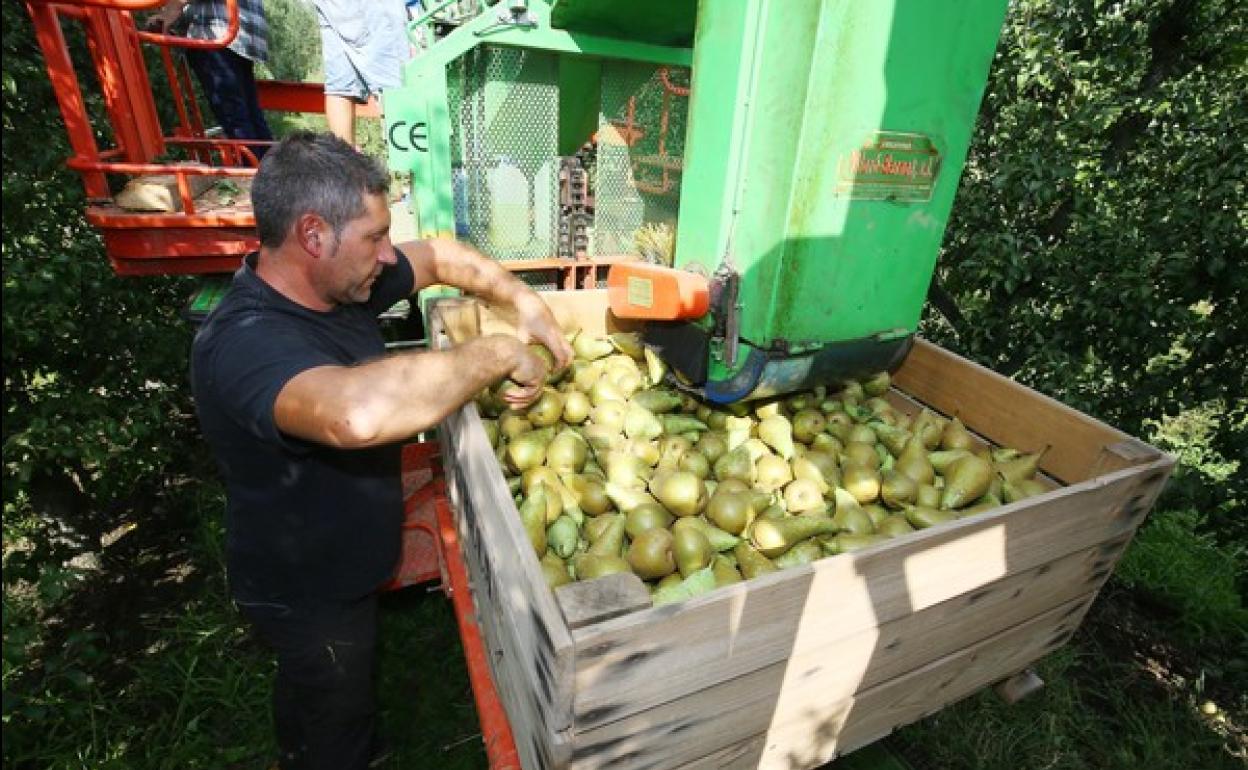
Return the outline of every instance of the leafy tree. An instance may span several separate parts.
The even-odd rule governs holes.
[[[1248,6],[1234,0],[1081,0],[1063,3],[1015,0],[1007,19],[942,255],[934,304],[945,311],[926,320],[926,334],[994,368],[1135,435],[1149,435],[1155,422],[1200,407],[1213,413],[1212,448],[1228,461],[1248,459],[1248,279],[1244,271],[1248,240],[1248,66]],[[1248,484],[1244,465],[1226,484],[1195,483],[1188,490],[1201,506],[1243,505]],[[1218,525],[1229,533],[1248,534],[1248,525],[1227,516]]]
[[[159,488],[186,466],[192,426],[186,374],[191,329],[177,314],[190,289],[185,279],[126,279],[115,277],[103,255],[99,235],[84,221],[85,196],[77,175],[64,169],[64,160],[72,153],[55,108],[56,102],[34,38],[33,26],[20,3],[3,5],[4,100],[3,187],[4,226],[0,241],[3,262],[4,484],[5,516],[37,513],[48,527],[73,533],[73,540],[87,543],[109,519],[107,515],[132,498]],[[98,96],[87,92],[95,127],[106,126]],[[84,50],[77,24],[66,24],[66,33],[78,51]],[[79,72],[82,82],[91,82],[91,74]],[[6,559],[6,580],[14,565]]]

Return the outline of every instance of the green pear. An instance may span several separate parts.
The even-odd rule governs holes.
[[[811,441],[809,445],[812,451],[819,451],[837,457],[843,449],[843,442],[826,431],[815,436]]]
[[[712,465],[715,478],[721,482],[727,479],[735,478],[751,485],[755,482],[756,468],[748,449],[743,445],[724,454]]]
[[[991,485],[994,477],[993,467],[989,462],[975,455],[967,455],[949,466],[945,474],[945,486],[942,493],[941,509],[954,509],[963,507],[985,494]]]
[[[615,349],[610,341],[596,337],[583,331],[572,340],[572,348],[577,358],[590,361],[602,358],[611,354]]]
[[[917,491],[915,503],[921,507],[938,508],[940,504],[941,490],[931,484],[920,484]]]
[[[1044,455],[1048,451],[1048,447],[1038,452],[1027,454],[995,463],[995,469],[1001,476],[1005,480],[1015,484],[1024,480],[1033,478],[1039,469],[1039,465]]]
[[[766,574],[776,572],[777,568],[772,561],[757,550],[747,540],[743,540],[732,550],[737,562],[738,569],[747,580]]]
[[[696,527],[687,526],[672,530],[671,552],[678,570],[682,576],[687,577],[694,572],[710,566],[715,553],[708,538],[702,530]]]
[[[703,434],[695,444],[695,449],[704,455],[712,465],[722,456],[728,451],[726,437],[722,433],[715,431],[711,431]]]
[[[667,529],[671,524],[674,518],[671,513],[659,504],[645,503],[634,508],[626,514],[625,530],[630,539],[635,539],[643,532],[650,529],[659,528]]]
[[[913,532],[914,528],[906,518],[904,514],[896,514],[888,517],[881,521],[876,527],[876,532],[889,538],[898,537]]]
[[[859,503],[869,503],[879,498],[881,487],[881,480],[878,472],[873,468],[859,464],[855,462],[851,462],[843,466],[840,486],[849,491]]]
[[[587,419],[592,408],[592,403],[585,394],[577,390],[570,390],[564,396],[564,403],[562,415],[562,420],[571,424],[581,424]]]
[[[635,574],[646,580],[659,579],[675,572],[677,568],[673,552],[673,536],[670,531],[660,528],[653,528],[640,533],[633,541],[628,551],[628,562]]]
[[[857,500],[846,490],[839,488],[834,491],[835,505],[836,511],[832,520],[838,530],[859,534],[866,534],[874,532],[875,528],[870,516],[861,506]]]
[[[935,450],[940,444],[943,432],[943,420],[925,406],[910,429],[914,435],[921,436],[925,447],[929,450]]]
[[[683,414],[661,414],[658,418],[666,435],[698,435],[709,430],[707,425],[694,417]]]
[[[545,459],[546,464],[560,474],[579,473],[584,466],[587,460],[589,448],[585,439],[576,433],[566,430],[559,433],[546,448]]]
[[[783,487],[793,479],[792,470],[788,462],[778,456],[769,454],[756,461],[756,479],[755,486],[767,492],[771,492]]]
[[[826,419],[820,410],[805,408],[795,412],[791,422],[792,428],[792,435],[794,439],[804,444],[808,444],[817,436],[823,433],[827,423]]]
[[[703,510],[707,503],[707,493],[702,480],[692,473],[681,471],[675,471],[656,475],[650,480],[649,490],[669,511],[678,516],[695,516]]]
[[[807,479],[815,483],[821,495],[827,495],[831,490],[831,486],[827,481],[820,467],[807,456],[795,457],[790,464],[793,479]]]
[[[641,489],[621,485],[608,481],[605,488],[609,498],[618,511],[626,513],[640,505],[648,503],[658,504],[657,500],[649,493]]]
[[[500,415],[499,420],[499,429],[503,436],[510,440],[532,431],[533,427],[532,423],[521,413],[516,412],[512,410],[508,410]]]
[[[547,505],[545,485],[538,485],[534,492],[526,497],[519,507],[519,512],[522,524],[533,548],[535,555],[539,558],[547,551],[546,530],[547,532],[546,511]]]
[[[781,415],[775,415],[764,418],[758,425],[758,437],[765,444],[773,449],[785,460],[791,459],[794,453],[793,434],[793,427],[788,418]]]
[[[509,469],[514,473],[522,473],[528,469],[540,466],[545,462],[546,442],[534,431],[512,438],[506,446],[506,456]]]
[[[639,362],[644,360],[644,346],[642,345],[640,335],[636,332],[617,332],[608,335],[608,340],[617,351]]]
[[[919,506],[910,506],[906,508],[905,516],[908,522],[916,528],[922,529],[957,519],[957,514],[951,511]]]
[[[580,536],[580,530],[574,519],[566,514],[561,514],[547,529],[546,536],[548,548],[562,559],[570,558],[576,550]]]
[[[942,450],[972,450],[976,444],[975,439],[965,427],[959,417],[955,416],[946,423],[942,432],[940,446]]]
[[[648,347],[643,350],[646,366],[647,380],[652,386],[660,384],[666,375],[667,371],[667,366],[658,355]]]
[[[830,550],[835,554],[847,553],[871,547],[887,540],[887,536],[880,534],[864,534],[842,533],[833,538],[833,544]]]
[[[905,504],[914,503],[917,497],[919,485],[913,478],[895,468],[883,472],[881,476],[880,495],[885,505],[894,509],[901,509]]]
[[[578,581],[586,581],[612,574],[631,572],[629,563],[617,555],[603,555],[586,552],[573,557],[573,567]]]
[[[538,398],[528,409],[526,414],[531,423],[537,427],[545,427],[554,425],[559,422],[563,412],[564,402],[563,395],[554,389],[546,387]]]
[[[664,433],[663,425],[653,413],[635,403],[629,403],[626,408],[623,427],[625,435],[632,439],[650,440],[658,437]]]
[[[633,395],[631,400],[654,414],[661,414],[671,412],[681,406],[681,399],[680,395],[670,390],[653,388],[639,391]]]
[[[692,527],[700,531],[709,541],[714,551],[719,552],[728,551],[735,547],[741,538],[714,525],[702,516],[678,518],[670,527],[674,535],[681,529]]]
[[[856,442],[848,442],[841,455],[842,471],[848,464],[855,464],[874,469],[880,468],[880,458],[874,443]]]
[[[954,450],[946,450],[931,452],[928,456],[929,461],[935,471],[942,475],[946,474],[954,462],[964,457],[972,456],[970,452],[964,449],[956,449]]]
[[[1047,492],[1048,488],[1042,481],[1032,478],[1025,478],[1017,482],[1004,482],[1002,486],[1002,497],[1005,503],[1010,503]]]
[[[812,480],[808,479],[795,479],[784,488],[784,499],[787,510],[794,513],[800,513],[811,511],[824,505],[822,489]]]
[[[773,564],[778,568],[783,570],[807,564],[822,558],[824,554],[819,542],[814,538],[810,538],[799,543],[787,551],[773,559]]]
[[[592,403],[597,406],[610,401],[615,401],[626,402],[627,398],[615,382],[602,375],[595,381],[589,392],[589,396]]]
[[[562,559],[549,550],[541,557],[540,564],[545,582],[552,590],[566,584],[570,583],[572,579],[565,563]]]
[[[598,531],[596,537],[591,537],[588,552],[598,555],[620,555],[624,545],[626,517],[620,514],[605,514],[596,519],[594,523],[605,518],[606,522]]]
[[[751,507],[749,499],[746,494],[740,492],[726,491],[721,488],[708,500],[706,515],[716,526],[734,535],[739,535],[745,528],[753,516],[754,512]]]
[[[750,542],[758,552],[770,558],[780,555],[801,541],[816,535],[834,532],[838,529],[830,517],[818,515],[792,516],[782,519],[756,518],[750,528]]]
[[[681,457],[677,464],[678,469],[692,473],[700,478],[705,480],[711,476],[711,466],[710,462],[705,455],[697,451],[690,451]]]
[[[560,477],[564,484],[574,496],[577,504],[586,513],[592,516],[598,516],[608,511],[612,503],[607,495],[603,483],[585,475],[569,474]]]
[[[882,423],[875,423],[874,430],[880,443],[884,445],[892,455],[900,459],[913,437],[911,432]]]
[[[717,555],[714,559],[712,565],[713,573],[715,577],[716,587],[721,587],[737,583],[742,582],[743,578],[734,563],[729,559],[721,555]]]
[[[591,408],[588,418],[593,425],[613,430],[617,433],[622,433],[628,405],[621,401],[607,401]]]
[[[863,392],[868,396],[873,397],[883,396],[889,389],[891,385],[891,378],[887,370],[873,374],[861,382]]]

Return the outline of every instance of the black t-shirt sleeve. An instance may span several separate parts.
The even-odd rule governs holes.
[[[207,366],[211,379],[205,383],[221,414],[234,422],[247,433],[262,441],[299,451],[307,450],[312,444],[282,433],[276,425],[274,410],[277,395],[293,377],[311,368],[339,364],[330,355],[306,344],[296,331],[269,326],[262,331],[240,324],[226,337],[218,340]]]

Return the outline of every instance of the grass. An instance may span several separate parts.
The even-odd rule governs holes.
[[[1140,770],[1243,768],[1244,757],[1234,758],[1227,750],[1228,737],[1215,719],[1200,712],[1204,700],[1190,682],[1187,687],[1170,687],[1156,680],[1138,661],[1105,644],[1084,630],[1070,644],[1039,662],[1034,668],[1047,685],[1038,693],[1010,707],[988,689],[900,731],[893,740],[915,768],[974,768],[1010,770]]]

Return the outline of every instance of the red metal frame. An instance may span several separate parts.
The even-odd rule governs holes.
[[[164,0],[25,0],[74,153],[66,165],[80,173],[90,204],[86,213],[88,222],[102,231],[109,259],[118,275],[221,273],[236,270],[240,256],[258,247],[253,214],[247,204],[223,211],[199,212],[187,178],[192,175],[233,178],[253,176],[258,162],[246,142],[207,136],[188,68],[169,53],[172,47],[201,49],[226,47],[239,32],[237,0],[225,0],[230,24],[224,36],[214,40],[198,40],[138,30],[132,11],[155,10]],[[91,60],[110,121],[115,146],[101,151],[91,127],[83,93],[61,26],[63,18],[83,23]],[[171,175],[177,182],[181,211],[168,214],[133,213],[113,206],[109,175]],[[262,81],[257,84],[262,108],[284,111],[324,112],[322,84]],[[179,123],[166,135],[161,127],[141,46],[145,42],[159,46]],[[195,162],[186,164],[162,160],[171,146],[180,148]],[[379,115],[375,104],[360,114]]]
[[[467,571],[459,544],[453,509],[449,502],[437,445],[431,442],[419,442],[404,446],[402,460],[405,507],[403,558],[394,578],[386,588],[395,589],[439,579],[440,588],[451,600],[461,636],[469,678],[473,691],[490,770],[522,770],[508,719],[496,691],[489,666],[489,655],[476,620]]]

